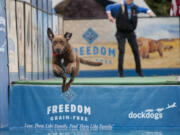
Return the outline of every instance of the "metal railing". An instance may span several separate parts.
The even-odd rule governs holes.
[[[55,34],[59,34],[63,32],[63,18],[59,15],[48,12],[42,9],[40,9],[26,2],[10,0],[6,0],[6,6],[7,28],[8,53],[9,65],[9,69],[10,81],[25,80],[39,80],[52,78],[53,76],[51,69],[51,57],[52,53],[51,49],[51,45],[47,35],[47,28],[49,27],[53,30]]]

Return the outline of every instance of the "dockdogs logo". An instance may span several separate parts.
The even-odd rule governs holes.
[[[174,103],[170,105],[169,103],[167,106],[168,107],[164,107],[155,109],[146,109],[145,111],[134,113],[136,112],[131,111],[128,116],[130,120],[131,119],[151,119],[158,120],[163,118],[163,111],[170,109],[173,109],[177,107],[176,104],[176,102],[174,102]]]

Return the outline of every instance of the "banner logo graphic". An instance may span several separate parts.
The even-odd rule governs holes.
[[[84,122],[88,121],[88,116],[92,115],[91,114],[91,107],[86,105],[82,105],[78,104],[80,105],[70,104],[58,104],[60,105],[55,105],[47,106],[46,111],[46,115],[49,117],[50,121],[54,121],[69,120],[82,121],[86,121]]]
[[[91,28],[90,28],[81,36],[89,43],[87,44],[91,44],[98,38],[98,34]]]
[[[128,114],[129,119],[151,119],[158,120],[163,118],[163,111],[170,109],[176,108],[177,106],[176,107],[176,102],[174,102],[174,103],[170,105],[168,103],[167,107],[154,109],[147,109],[144,111],[136,113],[132,111]]]
[[[62,96],[68,103],[71,102],[74,98],[75,100],[76,96],[75,92],[70,89],[69,90],[63,93],[62,92]]]

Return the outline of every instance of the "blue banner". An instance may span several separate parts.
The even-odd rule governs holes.
[[[0,3],[0,128],[3,128],[8,126],[8,63],[7,46],[6,23],[5,4],[5,0],[1,0]]]
[[[179,109],[180,101],[180,86],[102,86],[72,86],[69,91],[65,93],[61,93],[61,86],[48,86],[16,85],[12,85],[10,92],[10,128],[14,128],[18,127],[32,129],[75,129],[98,130],[114,130],[119,129],[123,127],[180,127],[180,107]]]

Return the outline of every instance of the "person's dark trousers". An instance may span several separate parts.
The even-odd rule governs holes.
[[[138,46],[136,40],[136,36],[134,32],[125,33],[123,32],[117,32],[116,34],[116,38],[118,42],[119,55],[118,62],[118,67],[119,75],[122,76],[123,76],[123,65],[124,57],[125,47],[125,43],[126,39],[127,39],[131,47],[134,57],[136,65],[136,72],[141,76],[143,76],[141,69],[140,59],[139,54]]]

